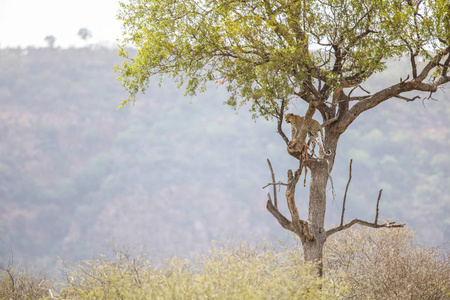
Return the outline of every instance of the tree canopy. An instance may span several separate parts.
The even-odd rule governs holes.
[[[347,94],[349,101],[358,101],[350,115],[354,116],[390,98],[398,96],[404,92],[415,90],[434,92],[438,86],[450,80],[447,73],[450,62],[450,6],[448,0],[228,0],[221,1],[208,0],[133,0],[123,4],[119,18],[123,21],[125,38],[121,42],[120,55],[127,59],[120,68],[122,82],[130,96],[121,105],[134,100],[138,93],[145,91],[153,75],[174,77],[190,96],[205,90],[208,81],[226,85],[231,96],[226,103],[235,108],[250,102],[253,116],[279,117],[290,102],[295,99],[302,99],[309,103],[313,101],[325,119],[337,116],[338,98],[343,89],[356,87],[373,74],[384,70],[387,59],[408,56],[412,64],[408,79],[377,93],[362,96],[363,90],[351,97],[353,90]],[[130,58],[126,49],[130,45],[138,48],[137,57]],[[342,130],[352,122],[354,118],[342,119]],[[420,59],[426,61],[426,65],[419,64]],[[426,84],[425,79],[432,77]]]

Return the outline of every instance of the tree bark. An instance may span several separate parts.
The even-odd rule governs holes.
[[[323,158],[315,159],[310,165],[311,175],[309,199],[308,223],[309,231],[313,237],[312,241],[307,239],[303,241],[304,257],[305,261],[312,262],[316,264],[318,270],[319,276],[322,276],[323,272],[322,258],[324,245],[327,238],[326,230],[324,225],[326,210],[326,195],[328,178],[333,166],[337,144],[340,135],[335,130],[327,130],[326,137],[324,146],[327,152],[331,150],[331,154]]]
[[[316,160],[311,167],[311,174],[308,217],[307,221],[310,233],[315,237],[310,241],[306,240],[304,244],[305,253],[304,253],[306,261],[321,261],[322,257],[322,250],[326,237],[326,232],[324,227],[324,223],[326,210],[326,188],[328,173],[326,160]]]

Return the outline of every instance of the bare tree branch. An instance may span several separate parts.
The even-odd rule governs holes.
[[[374,224],[376,225],[378,221],[379,209],[379,204],[381,197],[382,193],[382,189],[380,189],[379,194],[377,199],[376,212]]]
[[[373,228],[394,228],[403,227],[406,225],[404,224],[397,224],[394,222],[387,222],[382,224],[378,224],[379,204],[381,197],[382,190],[380,190],[377,201],[375,221],[373,223],[358,219],[354,219],[351,221],[345,224],[343,224],[342,219],[343,214],[342,213],[341,220],[341,224],[338,226],[334,228],[330,229],[326,231],[327,238],[333,234],[343,230],[345,230],[356,224]]]
[[[352,98],[351,95],[357,88],[359,88],[365,92],[370,95],[371,93],[363,88],[361,85],[359,85],[354,87],[353,87],[350,92],[349,92],[347,97],[351,99]]]
[[[368,90],[364,89],[361,85],[358,85],[359,88],[368,94],[371,94]]]
[[[344,196],[342,209],[341,218],[340,226],[343,226],[343,224],[345,208],[346,201],[348,189],[352,178],[352,159],[350,160],[349,171],[349,178],[346,187]]]
[[[309,232],[308,222],[301,220],[298,211],[297,206],[295,203],[295,188],[300,177],[303,166],[300,163],[300,168],[293,175],[292,170],[288,170],[288,182],[286,190],[286,198],[288,207],[291,214],[292,221],[289,221],[286,217],[282,215],[278,209],[277,204],[273,204],[270,194],[271,193],[267,194],[268,199],[266,207],[267,209],[278,221],[282,227],[297,234],[303,242],[307,240],[311,241],[314,240],[314,236]],[[272,183],[265,186],[273,185],[274,189],[274,195],[276,195],[276,188],[275,177],[270,160],[267,160],[272,176]],[[276,199],[274,203],[277,203]]]
[[[292,221],[290,221],[284,216],[280,213],[277,207],[277,204],[274,205],[271,197],[269,192],[268,199],[266,207],[269,212],[276,218],[282,227],[293,232],[299,236],[302,241],[309,240],[313,240],[314,238],[309,232],[308,223],[300,219],[299,215],[298,210],[295,203],[295,188],[299,179],[301,175],[301,168],[298,169],[294,175],[290,169],[288,172],[288,182],[286,192],[286,196],[288,207],[292,217]],[[269,167],[271,171],[273,183],[268,185],[274,185],[274,197],[276,197],[275,177],[270,161],[268,160]]]
[[[292,222],[290,221],[280,213],[276,207],[272,204],[272,200],[271,199],[270,194],[268,194],[268,199],[266,207],[269,212],[276,218],[281,226],[286,229],[292,232],[296,233],[292,225]]]
[[[406,78],[403,80],[401,76],[400,79],[400,84],[404,83],[408,81],[410,77],[409,73]]]
[[[398,95],[394,97],[400,99],[407,101],[408,102],[413,101],[417,99],[418,99],[422,98],[420,96],[416,96],[412,98],[408,98],[403,96]]]
[[[341,116],[341,117],[336,125],[338,132],[344,132],[349,125],[363,112],[374,107],[383,102],[391,98],[399,96],[402,93],[415,90],[424,91],[435,92],[438,86],[450,81],[450,76],[440,76],[431,83],[423,83],[422,81],[426,79],[432,69],[439,65],[440,60],[445,56],[450,54],[450,46],[441,51],[425,66],[417,77],[409,81],[408,82],[409,76],[406,80],[401,79],[400,82],[382,90],[372,95],[365,99],[363,99],[350,108],[346,114]]]
[[[368,227],[375,228],[398,228],[403,227],[406,225],[404,224],[397,224],[394,222],[389,222],[381,224],[376,224],[365,221],[358,219],[354,219],[348,223],[345,224],[345,225],[333,228],[334,229],[327,230],[327,238],[333,234],[343,230],[345,230],[356,224],[357,224]]]
[[[262,187],[262,189],[264,189],[269,186],[287,186],[289,185],[280,181],[276,183],[269,183]]]
[[[286,190],[286,197],[288,206],[292,219],[292,221],[297,231],[300,236],[301,230],[298,226],[300,223],[300,219],[297,207],[296,208],[295,197],[295,188],[301,174],[301,168],[295,172],[295,174],[292,173],[292,170],[288,170],[288,186]]]
[[[274,202],[275,208],[278,208],[277,203],[277,194],[275,182],[275,177],[271,163],[269,159],[267,159],[268,164],[271,172],[273,187],[274,198]]]
[[[283,139],[287,145],[289,144],[289,140],[287,136],[284,133],[282,129],[282,125],[284,114],[285,109],[286,105],[286,101],[284,98],[281,102],[281,105],[279,113],[278,111],[277,122],[277,131]]]

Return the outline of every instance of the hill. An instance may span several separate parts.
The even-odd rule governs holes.
[[[98,47],[77,49],[0,49],[0,166],[0,263],[5,262],[13,250],[15,257],[23,257],[39,264],[52,265],[58,258],[78,260],[109,248],[111,244],[143,246],[157,255],[187,254],[207,249],[211,241],[238,238],[258,239],[289,236],[265,209],[267,191],[260,188],[271,180],[265,158],[271,158],[278,180],[285,181],[287,168],[296,168],[297,162],[286,154],[285,145],[276,133],[276,127],[269,121],[251,119],[245,108],[237,114],[221,104],[228,97],[223,89],[212,87],[208,92],[193,98],[185,98],[173,82],[166,80],[161,88],[155,85],[133,105],[119,110],[115,109],[126,96],[113,72],[113,66],[120,62],[114,50]],[[332,174],[336,198],[329,196],[328,227],[339,222],[341,201],[348,178],[348,161],[353,158],[353,179],[349,190],[346,220],[354,217],[373,219],[378,189],[384,188],[380,211],[383,217],[406,223],[426,242],[439,244],[450,240],[450,157],[448,153],[450,132],[450,103],[448,95],[440,93],[437,101],[407,103],[401,100],[391,100],[372,110],[352,125],[340,141],[335,168]],[[398,69],[389,70],[365,85],[370,90],[385,85],[393,78],[399,78]],[[308,188],[298,188],[299,210],[306,215]],[[291,107],[294,112],[302,113],[303,106]]]

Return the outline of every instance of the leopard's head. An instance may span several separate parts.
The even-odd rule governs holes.
[[[291,123],[291,122],[293,119],[294,114],[292,113],[288,113],[284,115],[285,117],[286,124],[287,123]]]

